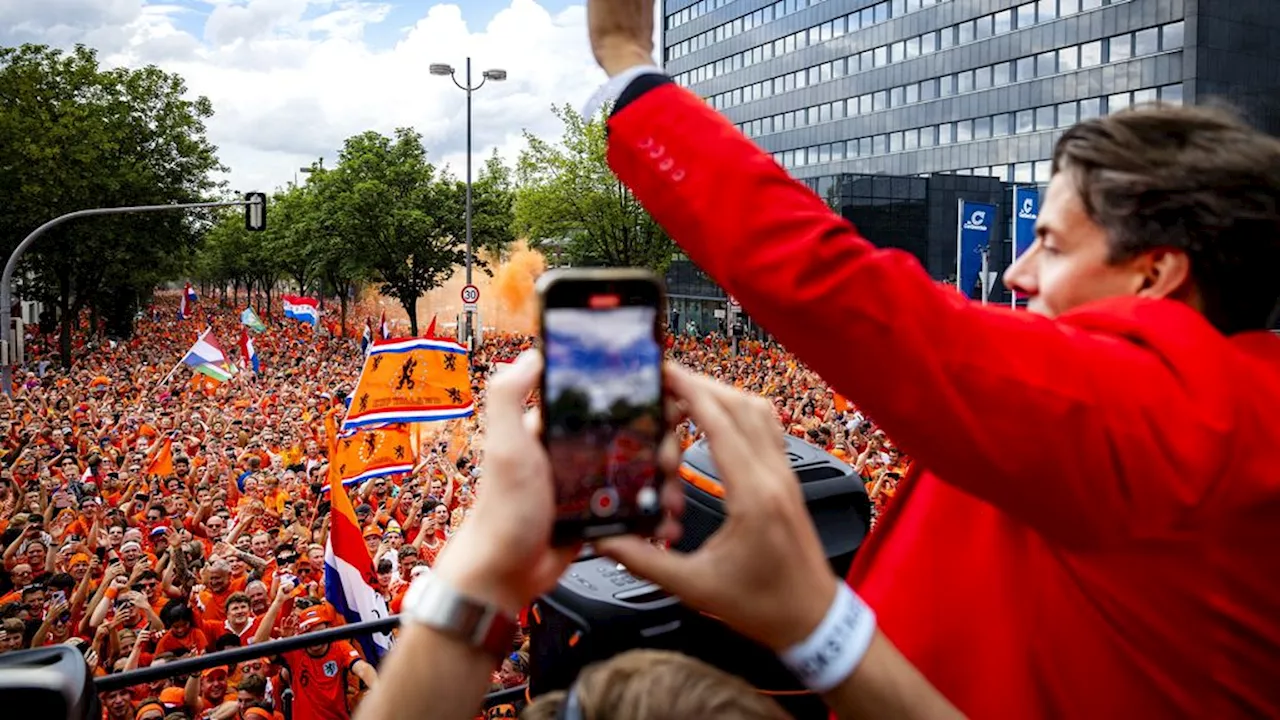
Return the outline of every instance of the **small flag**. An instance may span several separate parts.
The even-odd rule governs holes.
[[[145,476],[165,476],[172,475],[174,471],[171,439],[166,437],[161,444],[154,455],[147,464],[145,471]]]
[[[268,328],[256,313],[252,307],[246,307],[240,315],[240,323],[257,333],[265,332]]]
[[[437,315],[434,314],[425,332],[424,337],[428,339],[436,339]]]
[[[195,292],[188,281],[185,285],[180,301],[180,305],[178,313],[178,320],[186,320],[190,315],[196,302],[197,297]]]
[[[241,367],[247,370],[251,369],[255,375],[260,374],[260,367],[259,358],[254,347],[252,339],[249,334],[247,327],[242,327],[241,337],[240,339]]]
[[[349,497],[339,478],[335,466],[331,462],[329,471],[330,528],[325,550],[325,597],[349,624],[385,618],[389,615],[386,599],[375,589],[378,582],[370,553],[364,543],[363,534]],[[391,637],[387,632],[356,637],[364,652],[366,660],[376,666],[383,655],[389,651],[392,643]]]
[[[366,318],[366,322],[362,333],[361,342],[361,351],[367,353],[370,347],[372,342],[372,330],[370,320]]]
[[[318,326],[320,313],[319,301],[314,298],[300,296],[284,295],[282,299],[285,317]]]
[[[219,381],[227,381],[234,375],[234,371],[209,328],[203,333],[181,361],[197,372]]]
[[[381,339],[386,339],[390,337],[390,330],[386,318],[385,310],[382,310],[378,331],[378,337]]]

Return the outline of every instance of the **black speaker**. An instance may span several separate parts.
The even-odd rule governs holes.
[[[685,653],[742,678],[764,693],[769,694],[796,718],[825,720],[828,711],[820,698],[806,691],[770,650],[736,633],[718,621],[687,608],[660,587],[635,578],[613,561],[587,553],[572,565],[553,590],[536,601],[531,611],[529,695],[568,688],[582,667],[634,648],[665,649]],[[834,571],[843,578],[870,525],[870,505],[863,484],[847,463],[799,440],[788,438],[787,453]],[[697,442],[686,451],[680,472],[685,482],[686,506],[683,537],[675,549],[692,552],[722,524],[725,515],[718,474],[705,445]]]
[[[20,709],[23,716],[54,720],[98,720],[101,716],[101,710],[84,657],[77,648],[67,645],[57,645],[47,647],[0,654],[0,706]]]

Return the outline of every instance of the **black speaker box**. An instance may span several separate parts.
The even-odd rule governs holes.
[[[623,567],[606,558],[587,554],[574,563],[553,590],[535,602],[531,615],[530,696],[569,687],[582,667],[634,648],[664,649],[682,652],[738,676],[775,699],[796,718],[824,720],[828,713],[820,698],[806,691],[770,650],[734,632],[718,621],[689,609],[658,586],[633,577]],[[787,453],[834,571],[843,578],[870,525],[870,507],[865,488],[848,464],[800,440],[787,437]],[[687,552],[697,549],[722,524],[725,514],[717,471],[704,443],[696,443],[686,451],[680,473],[685,481],[686,506],[683,537],[675,549]]]
[[[97,720],[101,715],[101,710],[84,657],[76,648],[65,644],[0,654],[0,706],[13,708],[23,716],[48,720]]]

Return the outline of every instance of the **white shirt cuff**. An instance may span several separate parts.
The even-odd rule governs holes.
[[[664,74],[663,70],[655,65],[639,65],[628,69],[612,77],[595,92],[583,107],[582,117],[589,121],[594,119],[604,105],[614,102],[633,81],[642,76],[652,74]]]

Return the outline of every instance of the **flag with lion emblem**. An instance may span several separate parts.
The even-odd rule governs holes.
[[[469,416],[474,413],[467,351],[463,346],[448,340],[421,338],[397,338],[393,339],[375,339],[371,345],[342,427],[344,431],[392,424],[445,420]]]
[[[376,478],[411,473],[417,460],[416,439],[411,436],[409,426],[401,424],[380,427],[359,429],[338,434],[331,464],[332,470],[343,485],[348,486]]]

